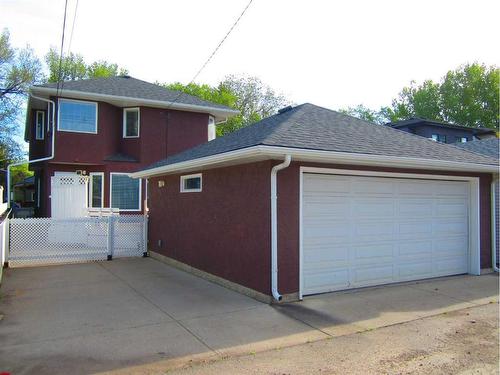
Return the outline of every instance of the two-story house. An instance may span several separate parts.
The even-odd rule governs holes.
[[[459,125],[436,121],[419,118],[411,118],[411,119],[388,123],[387,125],[393,128],[408,132],[417,135],[425,137],[438,142],[451,144],[456,143],[463,143],[486,138],[495,137],[495,132],[493,129],[481,128],[473,128]]]
[[[234,109],[205,101],[195,97],[127,76],[63,82],[33,86],[30,91],[25,132],[25,139],[29,144],[30,169],[35,173],[35,211],[37,217],[51,217],[80,216],[85,208],[115,208],[125,213],[140,213],[143,209],[144,192],[147,188],[144,181],[129,178],[127,174],[169,156],[214,139],[216,124],[238,113]]]

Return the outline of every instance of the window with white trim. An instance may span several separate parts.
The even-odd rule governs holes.
[[[201,192],[202,190],[202,174],[200,173],[201,174],[196,174],[181,176],[180,181],[180,192]]]
[[[73,100],[63,99],[59,99],[58,122],[58,131],[64,131],[97,134],[97,103],[91,102]]]
[[[123,113],[123,138],[134,138],[139,137],[140,121],[140,108],[124,108]]]
[[[45,127],[44,125],[45,119],[45,115],[44,111],[36,111],[35,126],[35,139],[38,140],[43,140],[44,138]]]
[[[104,174],[103,172],[90,172],[89,191],[89,208],[103,208],[104,206]]]
[[[127,173],[110,173],[110,203],[111,208],[117,208],[123,211],[136,211],[141,210],[141,179],[134,179],[129,177]]]
[[[208,125],[208,141],[210,141],[216,138],[216,129],[215,120],[213,116],[209,116]]]

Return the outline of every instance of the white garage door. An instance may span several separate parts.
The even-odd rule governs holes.
[[[303,177],[302,226],[302,291],[304,295],[360,287],[464,273],[468,272],[468,236],[469,182],[333,175],[305,173]]]

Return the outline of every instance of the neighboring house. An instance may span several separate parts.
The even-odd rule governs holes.
[[[467,150],[477,153],[500,159],[500,140],[497,138],[488,138],[490,139],[478,140],[474,141],[463,144],[456,145]],[[500,263],[500,232],[499,228],[500,222],[500,199],[499,182],[497,178],[495,185],[495,218],[496,230],[495,234],[496,240],[497,264]]]
[[[417,118],[410,118],[412,119],[388,123],[387,125],[397,129],[431,139],[438,142],[451,144],[456,143],[464,143],[479,139],[483,139],[491,137],[495,137],[495,132],[493,129],[481,128],[474,128],[441,122]]]
[[[34,175],[26,178],[21,182],[14,184],[13,189],[13,201],[17,203],[21,207],[34,207],[37,198],[36,196],[34,180]]]
[[[480,274],[482,268],[491,268],[490,184],[498,166],[497,160],[374,124],[310,104],[303,104],[279,113],[238,131],[167,158],[130,176],[149,179],[149,249],[151,255],[206,276],[263,300],[277,299],[294,300],[311,294],[456,274]]]
[[[86,207],[99,208],[117,208],[124,213],[141,213],[143,209],[143,197],[146,187],[144,181],[131,179],[126,174],[159,160],[215,138],[215,125],[238,112],[225,106],[212,103],[127,76],[63,82],[59,85],[53,83],[31,87],[26,122],[25,139],[29,144],[29,160],[45,159],[29,165],[35,174],[35,188],[40,197],[36,205],[37,216],[52,216],[61,217],[85,215]],[[52,140],[54,136],[54,155],[52,155]]]

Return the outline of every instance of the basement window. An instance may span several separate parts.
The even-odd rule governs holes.
[[[186,192],[201,192],[202,190],[202,174],[200,173],[201,174],[196,174],[181,176],[180,183],[180,191],[181,193]]]

